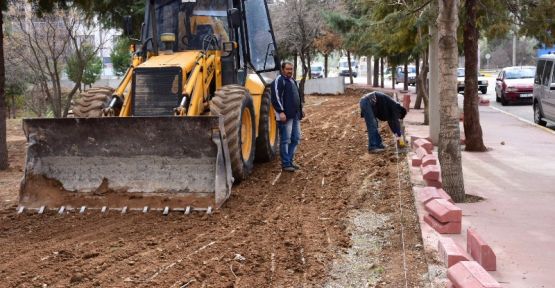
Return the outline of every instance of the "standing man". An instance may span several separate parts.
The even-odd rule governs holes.
[[[376,118],[383,121],[387,121],[390,128],[397,138],[397,144],[400,148],[404,148],[405,145],[402,136],[400,120],[404,118],[406,114],[406,109],[386,94],[379,92],[372,92],[363,96],[360,100],[361,115],[365,120],[369,138],[368,149],[369,153],[379,153],[384,151],[384,146],[378,130],[378,123]]]
[[[300,169],[294,162],[294,156],[298,145],[300,141],[301,130],[300,129],[300,121],[304,115],[302,109],[302,101],[296,81],[292,77],[294,68],[292,63],[284,61],[281,65],[281,73],[271,84],[271,99],[272,105],[276,113],[276,119],[278,122],[278,126],[280,138],[280,155],[283,171],[294,172]]]

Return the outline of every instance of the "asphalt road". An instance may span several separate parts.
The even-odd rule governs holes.
[[[497,109],[501,110],[528,122],[533,123],[533,109],[531,104],[511,104],[504,107],[500,102],[496,102],[495,91],[495,77],[487,77],[488,83],[488,89],[487,94],[483,95],[480,91],[478,94],[485,98],[490,100],[491,106]],[[555,131],[555,125],[550,123],[547,127]]]

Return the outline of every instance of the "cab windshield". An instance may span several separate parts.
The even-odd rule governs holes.
[[[227,1],[207,0],[197,0],[196,3],[188,3],[184,4],[179,0],[165,0],[157,1],[154,5],[157,33],[157,40],[161,50],[166,50],[170,49],[175,51],[194,50],[218,50],[222,49],[222,43],[229,41],[229,29],[227,17]],[[145,22],[147,31],[143,31],[143,43],[147,42],[148,48],[152,50],[152,41],[148,41],[152,36],[152,21],[150,11],[147,10]],[[171,33],[175,35],[176,40],[171,47],[166,47],[160,40],[162,34]],[[147,5],[148,9],[151,7]]]

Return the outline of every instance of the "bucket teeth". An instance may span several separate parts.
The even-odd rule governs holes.
[[[46,206],[42,206],[39,208],[30,208],[23,206],[18,206],[16,210],[16,214],[24,214],[25,210],[34,210],[38,212],[38,214],[44,214],[45,211],[49,210],[56,211],[60,215],[73,212],[83,214],[88,210],[92,209],[96,211],[100,211],[100,213],[105,214],[112,210],[119,211],[123,214],[126,214],[130,211],[141,211],[146,214],[151,211],[160,211],[165,216],[169,215],[171,211],[172,212],[183,212],[184,215],[189,215],[194,212],[207,213],[205,214],[210,215],[214,213],[214,208],[211,206],[204,208],[187,206],[184,208],[171,208],[170,206],[166,206],[162,209],[152,208],[148,206],[144,206],[143,208],[130,208],[127,206],[120,208],[109,208],[108,206],[104,206],[100,209],[94,208],[89,208],[86,206],[82,206],[77,208],[73,208],[70,206],[63,205],[58,208],[49,208]]]

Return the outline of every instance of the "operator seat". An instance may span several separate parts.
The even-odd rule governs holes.
[[[196,29],[196,33],[193,38],[192,40],[191,47],[197,49],[201,49],[206,47],[203,47],[203,42],[204,38],[208,35],[214,35],[213,27],[210,25],[205,24],[201,25],[197,25]],[[209,43],[204,44],[208,46]]]

